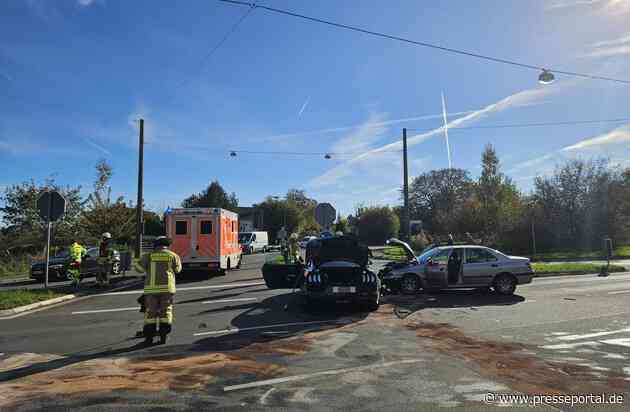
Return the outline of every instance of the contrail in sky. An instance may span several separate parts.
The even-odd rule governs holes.
[[[302,114],[306,108],[310,101],[310,95],[305,101],[302,106],[298,114],[298,117],[301,117]]]

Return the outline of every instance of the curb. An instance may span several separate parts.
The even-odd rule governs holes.
[[[600,273],[598,272],[552,272],[548,273],[534,274],[534,278],[554,277],[567,276],[573,276],[596,275],[600,275]],[[619,271],[621,272],[610,272],[608,276],[614,276],[614,274],[619,273],[627,273],[627,271],[622,271],[624,272]]]
[[[48,306],[56,305],[73,299],[81,300],[100,295],[100,293],[82,295],[70,294],[65,295],[55,298],[46,300],[23,306],[21,306],[10,309],[0,311],[0,320],[13,318],[19,316],[25,315],[32,311],[38,311],[44,309]],[[126,285],[119,286],[103,292],[104,293],[113,292],[127,288],[138,282],[137,280]]]
[[[64,295],[56,298],[41,301],[31,304],[17,307],[10,309],[0,311],[0,317],[9,316],[31,310],[46,306],[51,305],[72,299],[76,297],[73,293],[68,295]]]

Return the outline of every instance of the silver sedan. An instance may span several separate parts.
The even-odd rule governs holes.
[[[443,246],[433,248],[416,257],[408,244],[397,239],[392,239],[388,242],[391,247],[402,248],[406,257],[403,261],[392,264],[381,271],[383,282],[390,290],[410,294],[415,293],[419,290],[435,290],[455,288],[493,288],[495,292],[504,295],[512,295],[515,291],[518,284],[532,283],[533,271],[529,259],[524,257],[510,256],[491,248],[477,245],[465,245]]]

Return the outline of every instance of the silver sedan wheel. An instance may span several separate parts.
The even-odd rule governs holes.
[[[513,294],[516,288],[516,282],[514,278],[508,275],[500,275],[496,280],[494,286],[495,290],[500,294],[504,295],[508,295]]]

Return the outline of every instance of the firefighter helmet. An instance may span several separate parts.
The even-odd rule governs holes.
[[[102,234],[102,239],[107,240],[113,239],[112,238],[112,237],[111,233],[107,232],[106,232]]]
[[[171,245],[171,239],[165,236],[159,236],[154,240],[153,245],[155,247],[167,247]]]

